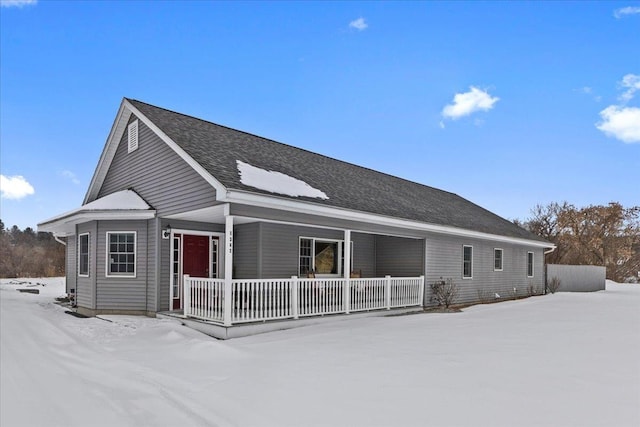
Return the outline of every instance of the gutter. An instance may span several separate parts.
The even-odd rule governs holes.
[[[548,250],[543,252],[544,256],[544,282],[545,286],[544,289],[544,293],[546,296],[547,286],[547,279],[548,281],[547,274],[547,270],[546,255],[550,254],[550,253],[554,252],[557,247],[555,245]]]

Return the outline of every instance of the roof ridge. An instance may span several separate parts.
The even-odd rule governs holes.
[[[306,152],[313,155],[323,157],[330,160],[335,161],[369,171],[378,174],[385,175],[392,178],[445,193],[451,194],[463,198],[463,197],[455,193],[414,181],[384,172],[368,167],[360,165],[343,160],[335,158],[303,148],[277,141],[272,139],[217,123],[194,116],[151,104],[136,99],[124,97],[126,100],[136,102],[174,114],[182,116],[202,122],[240,133],[284,146],[297,150]]]

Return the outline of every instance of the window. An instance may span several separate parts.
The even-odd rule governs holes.
[[[128,154],[138,149],[138,120],[135,120],[128,125]]]
[[[211,261],[210,278],[218,278],[218,245],[219,241],[217,237],[211,237]]]
[[[172,258],[173,266],[172,270],[173,278],[173,298],[179,298],[180,294],[180,280],[181,276],[180,269],[181,264],[180,260],[181,246],[181,235],[176,235],[173,239],[173,249],[172,247],[173,254]]]
[[[136,232],[107,232],[107,258],[106,277],[135,277],[136,273],[135,268],[136,244]]]
[[[299,245],[299,275],[305,275],[313,270],[312,255],[312,250],[313,240],[311,239],[301,238]]]
[[[306,238],[300,238],[299,247],[299,275],[303,276],[312,271],[319,275],[342,275],[343,269],[344,249],[344,245],[343,241],[337,240]],[[353,267],[353,242],[351,242],[351,264]]]
[[[527,276],[529,277],[533,277],[534,275],[534,253],[532,252],[528,252],[527,255]]]
[[[503,269],[503,249],[498,248],[494,248],[494,271],[502,271]]]
[[[89,277],[89,233],[80,234],[78,238],[78,246],[77,250],[78,256],[78,276],[85,277]]]
[[[465,245],[463,247],[463,278],[472,278],[473,270],[472,253],[473,247]]]

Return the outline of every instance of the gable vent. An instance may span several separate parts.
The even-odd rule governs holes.
[[[128,152],[130,153],[134,151],[138,148],[138,119],[128,125]]]

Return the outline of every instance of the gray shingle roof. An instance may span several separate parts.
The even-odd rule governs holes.
[[[271,193],[242,184],[237,168],[237,159],[266,170],[277,171],[301,180],[324,192],[330,198],[323,200],[318,198],[277,196],[370,213],[512,237],[541,241],[545,240],[515,225],[511,222],[455,194],[379,172],[264,138],[154,106],[135,100],[127,99],[196,161],[227,188],[273,195]]]

